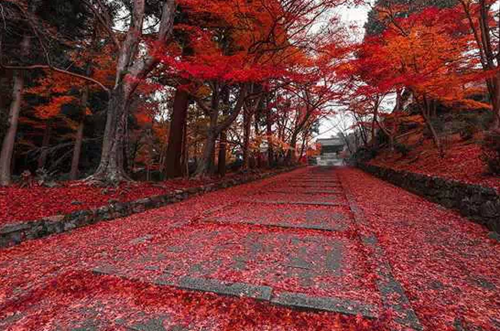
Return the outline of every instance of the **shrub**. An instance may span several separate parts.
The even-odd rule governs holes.
[[[481,158],[483,162],[485,162],[488,167],[490,172],[497,175],[500,175],[500,129],[496,129],[485,133],[485,137],[482,146],[482,153]]]

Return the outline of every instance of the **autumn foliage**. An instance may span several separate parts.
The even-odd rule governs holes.
[[[11,174],[43,167],[63,173],[70,169],[71,179],[91,175],[90,180],[113,182],[131,179],[146,171],[148,180],[154,171],[156,177],[199,176],[223,175],[230,164],[242,162],[242,168],[273,166],[293,163],[302,158],[322,117],[333,113],[330,105],[342,95],[337,72],[338,66],[350,53],[347,35],[339,20],[328,14],[340,5],[356,4],[361,1],[330,0],[326,1],[290,1],[190,0],[168,1],[158,7],[141,0],[129,2],[111,1],[107,4],[97,1],[72,2],[67,8],[59,8],[69,21],[55,21],[49,14],[52,4],[46,1],[30,2],[8,0],[1,6],[10,20],[4,35],[11,42],[13,52],[4,54],[1,61],[4,72],[24,73],[16,78],[22,89],[14,89],[12,106],[10,112],[13,123],[6,135],[2,171],[3,184],[11,183]],[[21,149],[15,148],[19,122],[21,133],[29,126],[35,126],[41,131]],[[36,166],[30,162],[23,168],[12,165],[11,159],[18,159],[27,154],[38,159]],[[22,50],[14,51],[15,37],[26,35]],[[114,25],[128,12],[123,31],[116,30]],[[19,57],[20,52],[33,56]],[[80,170],[83,161],[86,168]]]

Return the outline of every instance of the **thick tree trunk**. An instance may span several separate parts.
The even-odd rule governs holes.
[[[21,104],[22,103],[24,84],[24,73],[19,71],[14,73],[14,83],[12,97],[9,114],[9,126],[3,140],[2,149],[0,155],[0,184],[4,186],[11,184],[11,169],[12,159],[15,142],[16,137]]]
[[[108,105],[106,125],[103,140],[103,144],[100,163],[95,173],[91,178],[98,180],[104,180],[112,182],[117,182],[126,180],[130,180],[124,169],[124,157],[123,144],[126,127],[127,115],[127,99],[124,84],[119,84],[117,88],[112,91]]]
[[[139,44],[141,40],[146,4],[145,0],[132,0],[131,17],[129,28],[125,37],[119,48],[117,59],[115,83],[114,88],[110,91],[109,96],[106,127],[103,138],[103,146],[100,163],[94,175],[89,178],[111,182],[117,182],[125,180],[130,180],[124,169],[124,152],[123,148],[127,122],[129,101],[138,85],[140,80],[146,79],[148,74],[158,65],[159,59],[152,55],[140,55],[140,49]],[[160,43],[166,43],[171,34],[173,26],[176,5],[174,0],[168,0],[163,2],[162,14],[157,35],[156,41]],[[134,79],[128,81],[127,76]]]
[[[80,158],[83,139],[84,127],[84,121],[85,120],[81,119],[77,129],[75,140],[75,147],[74,145],[72,160],[70,174],[70,180],[76,180],[78,177],[79,173],[79,169],[78,169]]]
[[[207,175],[213,173],[214,169],[216,139],[224,129],[218,130],[217,127],[219,116],[219,103],[220,99],[219,88],[216,83],[213,91],[210,111],[210,121],[202,157],[197,166],[196,175],[198,177],[202,177]]]
[[[212,168],[210,162],[215,149],[216,139],[222,132],[228,129],[230,125],[234,122],[240,113],[245,103],[247,94],[248,85],[243,85],[241,88],[240,94],[232,112],[222,123],[218,124],[219,114],[218,104],[219,96],[217,88],[212,99],[212,107],[210,110],[210,122],[207,134],[207,138],[205,143],[203,155],[199,161],[195,175],[198,177],[206,176]]]
[[[492,99],[493,108],[494,116],[494,121],[492,127],[492,129],[496,129],[500,128],[500,72],[498,72],[495,78],[496,81],[494,85],[495,89],[494,95]]]
[[[297,139],[298,133],[296,132],[295,131],[292,135],[292,137],[290,143],[290,148],[286,156],[286,160],[285,161],[286,165],[291,165],[295,163],[296,161],[296,151]]]
[[[170,128],[166,159],[165,161],[166,173],[167,178],[174,178],[183,176],[182,157],[183,146],[185,131],[189,101],[189,94],[187,91],[178,88],[175,95],[173,109],[172,120]]]
[[[202,177],[208,175],[212,166],[211,163],[212,158],[212,154],[214,153],[217,135],[215,134],[213,129],[211,128],[208,133],[203,151],[202,157],[199,161],[196,172],[196,177]]]
[[[38,169],[43,169],[46,165],[47,158],[48,154],[48,149],[50,145],[50,140],[52,133],[52,119],[50,119],[46,122],[45,126],[40,155],[38,159]]]
[[[216,108],[211,110],[210,117],[210,121],[206,139],[205,143],[202,157],[199,161],[196,172],[196,177],[201,177],[205,176],[211,172],[213,166],[212,162],[215,151],[216,140],[218,135],[216,131],[217,124],[219,116],[219,110]],[[213,98],[218,97],[215,92]]]

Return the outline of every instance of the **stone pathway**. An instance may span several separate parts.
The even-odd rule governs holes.
[[[445,308],[449,330],[491,330],[477,325],[498,325],[498,272],[494,266],[499,251],[475,225],[410,194],[352,169],[307,168],[262,181],[196,197],[180,203],[107,223],[101,223],[67,233],[25,243],[0,252],[0,330],[137,330],[141,331],[236,330],[343,330],[342,325],[354,326],[358,320],[370,323],[360,330],[382,329],[372,325],[384,325],[390,330],[420,330],[447,329],[436,327]]]
[[[420,330],[421,326],[406,297],[403,288],[394,278],[375,237],[370,233],[363,233],[359,227],[363,220],[363,216],[332,170],[315,168],[285,183],[274,181],[256,192],[252,192],[230,203],[207,213],[193,225],[169,238],[150,236],[133,239],[138,244],[136,249],[113,255],[113,259],[100,261],[92,271],[97,274],[115,276],[131,280],[195,291],[209,292],[224,295],[250,298],[296,309],[306,309],[362,316],[371,319],[376,319],[389,308],[396,312],[394,323],[407,330]],[[197,263],[192,263],[192,256],[197,256]],[[375,271],[379,277],[368,277]]]

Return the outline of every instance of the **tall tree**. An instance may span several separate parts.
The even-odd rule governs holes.
[[[131,5],[129,26],[124,41],[120,42],[118,36],[112,31],[112,23],[106,15],[101,15],[100,20],[104,22],[117,49],[117,58],[115,84],[109,92],[109,99],[106,123],[103,139],[103,144],[100,164],[92,177],[94,179],[112,181],[120,181],[129,178],[125,171],[124,166],[123,152],[130,101],[141,81],[145,80],[150,72],[160,63],[160,59],[153,53],[141,54],[141,44],[144,31],[144,24],[146,4],[146,0],[132,0]],[[156,35],[155,42],[160,45],[166,44],[172,32],[176,5],[174,0],[166,0],[162,6],[158,31]],[[96,9],[92,3],[96,15],[106,10],[98,0]]]

